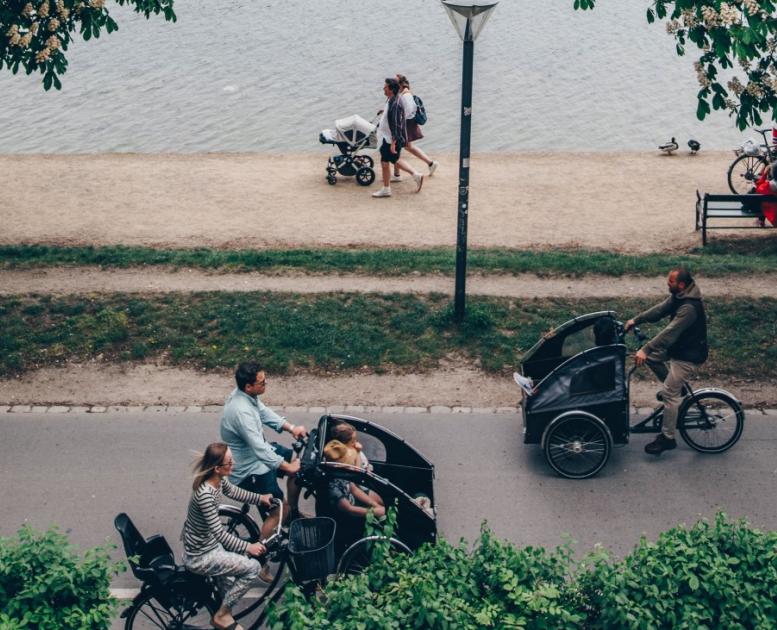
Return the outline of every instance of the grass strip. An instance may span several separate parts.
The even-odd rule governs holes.
[[[409,249],[302,249],[280,250],[162,249],[122,246],[86,247],[65,247],[38,245],[1,245],[0,250],[0,268],[28,268],[48,266],[95,266],[121,268],[163,265],[235,272],[293,269],[319,273],[351,273],[388,276],[415,273],[453,275],[455,266],[455,250],[451,248]],[[731,275],[773,273],[777,268],[777,239],[760,239],[754,241],[721,241],[704,249],[676,255],[662,253],[638,255],[630,255],[599,250],[570,249],[522,250],[498,249],[470,249],[468,253],[468,269],[473,272],[514,274],[521,273],[579,276],[587,274],[658,276],[666,274],[667,270],[682,264],[689,266],[693,271],[709,277]]]
[[[642,299],[602,300],[474,298],[469,301],[466,322],[459,328],[452,323],[452,308],[447,296],[352,294],[293,295],[265,293],[217,293],[172,294],[148,297],[119,294],[93,296],[14,296],[0,298],[0,376],[8,377],[35,368],[90,360],[97,356],[112,363],[162,359],[169,364],[207,369],[231,368],[243,359],[257,357],[272,373],[332,373],[402,371],[421,371],[434,368],[446,356],[461,356],[489,372],[507,374],[518,366],[521,355],[545,332],[577,315],[611,308],[627,318],[653,303]],[[712,299],[707,302],[710,318],[711,358],[704,367],[704,375],[765,379],[777,377],[777,347],[775,343],[777,300],[764,298],[751,301]]]

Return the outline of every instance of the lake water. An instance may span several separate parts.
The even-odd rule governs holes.
[[[178,23],[170,24],[159,17],[148,20],[109,2],[121,30],[91,42],[76,41],[71,47],[62,92],[44,92],[38,76],[0,74],[0,153],[167,152],[261,152],[324,151],[317,141],[319,130],[354,112],[368,118],[381,106],[383,78],[401,72],[407,75],[430,113],[423,146],[430,151],[456,151],[458,142],[462,44],[437,0],[394,0],[390,3],[359,0],[219,0],[178,0]],[[645,1],[601,0],[593,12],[575,12],[571,0],[502,0],[475,45],[472,151],[592,151],[651,150],[675,135],[683,147],[690,137],[700,140],[703,149],[730,149],[744,139],[725,112],[716,112],[702,124],[695,117],[697,87],[692,56],[678,58],[663,25],[645,23]]]

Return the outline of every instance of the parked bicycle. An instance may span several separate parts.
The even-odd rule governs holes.
[[[737,156],[728,169],[727,176],[729,188],[735,194],[749,194],[763,173],[777,158],[777,146],[771,143],[767,137],[767,132],[771,137],[772,128],[754,130],[763,136],[763,142],[760,146],[750,141],[746,142],[742,148],[736,150]]]

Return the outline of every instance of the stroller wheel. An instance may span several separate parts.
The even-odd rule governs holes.
[[[375,178],[375,173],[373,169],[369,167],[364,166],[359,169],[356,174],[356,179],[359,185],[364,186],[369,186],[374,182]]]
[[[359,155],[354,158],[355,163],[360,167],[368,167],[372,168],[375,164],[371,156],[365,155]]]
[[[329,185],[335,185],[337,180],[335,179],[337,178],[333,175],[327,175],[326,179]]]

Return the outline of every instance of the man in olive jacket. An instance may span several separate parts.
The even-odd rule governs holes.
[[[679,408],[683,398],[683,386],[695,373],[699,365],[706,361],[708,352],[706,318],[701,293],[688,270],[682,267],[671,270],[667,280],[670,296],[659,304],[641,313],[626,323],[626,331],[643,322],[656,322],[668,316],[670,320],[667,326],[636,353],[635,360],[638,367],[646,363],[663,383],[659,398],[664,404],[662,431],[655,440],[644,447],[647,454],[657,455],[676,447],[675,432]]]

